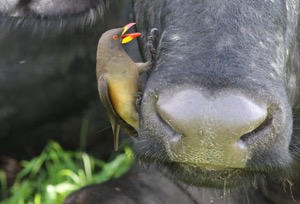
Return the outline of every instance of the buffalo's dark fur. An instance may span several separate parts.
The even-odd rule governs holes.
[[[62,0],[52,1],[53,5],[46,4],[42,1],[35,1],[33,4],[33,0],[20,0],[13,3],[0,2],[0,17],[1,15],[0,25],[1,29],[8,30],[13,30],[22,27],[30,27],[33,33],[44,34],[44,33],[56,31],[61,32],[68,30],[69,31],[73,31],[79,28],[83,28],[92,27],[95,23],[99,23],[99,20],[105,15],[105,11],[109,9],[113,1],[114,0],[85,0],[87,1],[76,0],[69,4]],[[122,5],[123,3],[118,4]]]
[[[263,2],[249,1],[179,1],[156,1],[135,1],[135,16],[140,30],[144,33],[149,33],[152,27],[158,27],[160,34],[160,40],[157,50],[156,65],[147,82],[141,107],[141,122],[140,137],[135,144],[136,151],[146,161],[155,161],[160,164],[162,169],[171,171],[171,176],[190,184],[214,186],[239,185],[243,183],[245,187],[251,184],[262,186],[261,181],[268,183],[274,179],[279,182],[279,190],[287,181],[300,182],[296,179],[299,169],[299,132],[292,133],[292,109],[297,116],[299,109],[300,78],[299,55],[299,33],[298,18],[299,2],[289,1],[267,1]],[[258,132],[251,136],[247,141],[254,155],[247,163],[246,171],[236,171],[226,176],[226,171],[212,172],[203,171],[187,165],[174,163],[167,157],[168,153],[164,144],[172,134],[168,127],[161,120],[156,111],[156,99],[162,94],[171,93],[179,89],[177,87],[201,88],[211,92],[217,92],[224,89],[237,90],[252,96],[255,100],[263,100],[273,108],[272,113],[273,121],[264,132]],[[142,53],[146,53],[148,48],[144,47]],[[144,36],[144,45],[148,36]],[[267,144],[267,151],[263,146]],[[273,142],[264,142],[268,139]],[[251,141],[251,137],[257,139]]]
[[[148,35],[151,29],[155,27],[159,29],[159,41],[155,58],[155,64],[146,83],[140,109],[140,135],[134,142],[135,151],[144,163],[156,163],[161,171],[173,179],[176,185],[170,187],[174,190],[179,188],[190,203],[207,203],[208,201],[216,203],[295,203],[300,202],[299,158],[300,140],[299,128],[300,124],[299,117],[300,77],[299,54],[300,28],[298,24],[300,8],[297,0],[250,1],[244,0],[151,0],[133,0],[133,14],[139,31],[143,33],[140,43],[140,50],[146,60],[150,58],[146,45]],[[234,90],[245,94],[258,101],[262,101],[268,105],[268,110],[271,115],[272,121],[264,126],[264,130],[255,132],[245,140],[253,156],[248,161],[245,169],[232,171],[223,170],[215,171],[209,171],[174,162],[169,158],[166,144],[171,133],[170,129],[157,114],[156,100],[159,95],[175,91],[180,87],[191,88],[201,88],[209,92],[218,92],[224,90]],[[4,6],[0,7],[0,11],[5,17],[15,15],[19,19],[9,22],[31,22],[35,18],[40,18],[38,26],[55,25],[55,21],[60,22],[63,28],[71,21],[81,25],[94,21],[105,8],[109,1],[86,1],[82,4],[75,5],[73,10],[63,9],[60,14],[53,10],[32,12],[30,1],[24,0],[19,2],[16,8],[19,12],[15,13]],[[99,200],[90,200],[89,203],[119,202],[126,198],[129,203],[153,202],[144,198],[130,199],[134,193],[126,190],[123,194],[116,193],[113,187],[130,188],[126,183],[135,182],[133,188],[136,192],[144,195],[155,191],[145,185],[145,181],[134,181],[138,177],[136,172],[121,180],[110,182],[99,187],[86,188],[73,194],[66,202],[74,203],[73,198],[88,198],[97,192]],[[157,179],[156,174],[154,180],[158,187],[164,186],[164,180]],[[197,190],[177,183],[177,181],[198,186]],[[98,190],[103,190],[113,196],[107,197]],[[56,1],[57,7],[62,1]],[[88,201],[83,199],[82,203]]]

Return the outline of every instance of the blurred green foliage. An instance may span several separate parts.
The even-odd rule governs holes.
[[[53,141],[50,141],[41,154],[29,161],[22,162],[23,169],[18,175],[14,185],[8,189],[6,183],[5,175],[0,172],[0,188],[2,195],[10,195],[6,199],[0,202],[0,204],[58,204],[63,203],[64,198],[71,192],[89,184],[100,183],[111,179],[120,177],[132,167],[133,163],[133,158],[131,149],[127,147],[124,148],[124,153],[118,155],[112,160],[108,162],[104,162],[89,155],[84,152],[65,151],[59,144]]]

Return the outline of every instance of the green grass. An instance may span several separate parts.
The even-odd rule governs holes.
[[[97,159],[83,152],[64,151],[59,144],[53,141],[50,141],[41,154],[29,161],[22,162],[23,169],[18,175],[15,184],[9,189],[7,188],[4,174],[0,172],[0,188],[2,195],[11,195],[4,200],[0,202],[0,204],[60,204],[69,193],[82,187],[90,184],[99,183],[112,179],[120,177],[130,169],[133,164],[132,150],[126,146],[124,149],[124,153],[116,156],[113,160],[106,162]]]

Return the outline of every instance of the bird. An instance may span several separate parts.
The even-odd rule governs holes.
[[[111,124],[114,138],[114,148],[117,152],[118,148],[120,127],[122,127],[125,131],[131,135],[136,136],[139,128],[139,118],[136,106],[136,96],[140,89],[140,74],[148,70],[151,66],[151,60],[143,63],[136,63],[128,56],[123,47],[123,44],[127,43],[140,36],[141,36],[141,33],[135,33],[125,34],[128,29],[135,25],[135,23],[130,23],[122,28],[117,28],[109,30],[102,34],[98,42],[96,60],[96,73],[98,88],[100,99],[104,106],[107,110],[109,119]]]

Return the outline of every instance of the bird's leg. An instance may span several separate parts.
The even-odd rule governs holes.
[[[158,44],[158,37],[159,33],[157,28],[152,28],[150,32],[150,33],[149,37],[148,35],[147,46],[150,53],[152,63],[153,62],[155,58],[157,46]]]
[[[137,63],[135,64],[139,67],[138,68],[140,74],[145,72],[151,68],[152,66],[152,62],[150,61],[148,61],[144,63]]]

